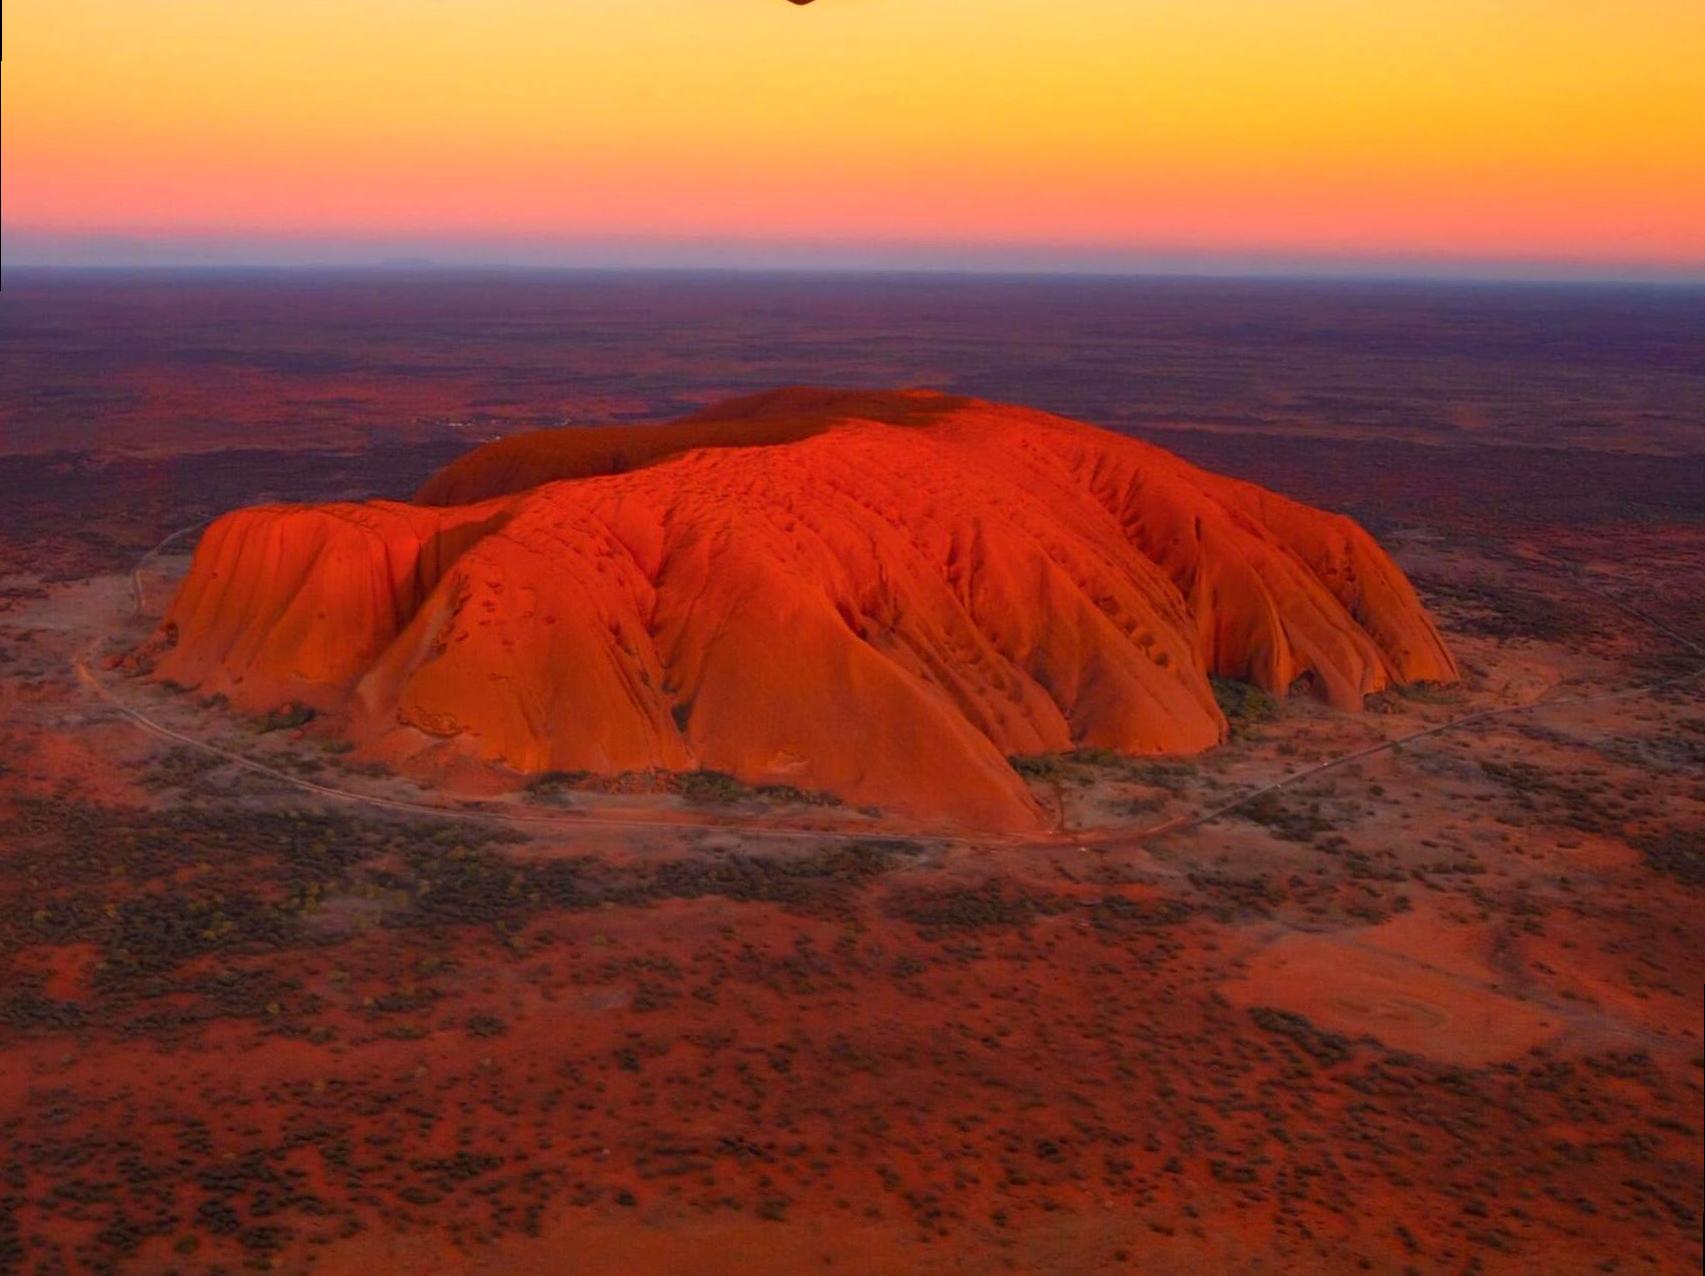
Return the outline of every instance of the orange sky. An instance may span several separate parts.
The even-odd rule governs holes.
[[[1574,263],[1700,274],[1705,258],[1705,2],[1687,0],[820,0],[806,9],[768,0],[6,0],[1,217],[10,258],[96,234],[229,244],[354,243],[384,251],[477,244],[487,256],[573,244],[722,242],[883,252],[904,245],[917,257],[1075,250],[1106,254]]]

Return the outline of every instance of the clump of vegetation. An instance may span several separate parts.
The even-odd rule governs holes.
[[[1519,760],[1506,762],[1482,760],[1479,767],[1487,777],[1506,786],[1516,807],[1526,812],[1537,812],[1569,828],[1588,833],[1615,834],[1623,827],[1627,812],[1605,779],[1576,775],[1566,779],[1557,777],[1542,767]]]
[[[706,805],[731,805],[748,802],[765,802],[819,806],[842,806],[842,800],[831,793],[802,789],[787,784],[748,785],[726,772],[702,768],[688,773],[659,770],[625,772],[615,775],[599,774],[583,770],[551,770],[530,778],[524,790],[530,799],[561,802],[567,792],[578,791],[609,793],[674,793],[691,803]]]
[[[1255,1007],[1248,1012],[1255,1025],[1265,1031],[1288,1039],[1319,1064],[1328,1066],[1346,1061],[1352,1056],[1353,1046],[1347,1037],[1320,1029],[1304,1016],[1293,1012],[1267,1007]]]
[[[681,775],[679,791],[683,799],[689,802],[712,805],[737,803],[754,797],[752,790],[728,773],[707,769],[701,769]]]
[[[802,789],[787,784],[772,784],[749,786],[728,773],[706,768],[679,774],[677,790],[685,801],[706,804],[729,804],[757,800],[782,803],[833,806],[841,805],[841,800],[832,794]]]
[[[1240,814],[1270,830],[1274,836],[1282,840],[1303,843],[1311,842],[1321,835],[1332,831],[1335,826],[1322,812],[1318,801],[1310,802],[1306,808],[1300,809],[1290,804],[1279,793],[1269,792],[1256,797],[1239,808]]]
[[[1175,795],[1184,793],[1196,771],[1195,763],[1185,760],[1157,760],[1132,761],[1129,770],[1130,777],[1148,786],[1161,789]]]
[[[1193,911],[1190,905],[1181,900],[1171,898],[1134,900],[1117,894],[1106,893],[1089,910],[1089,923],[1099,930],[1115,932],[1159,929],[1179,924],[1188,919]]]
[[[1167,804],[1167,799],[1159,794],[1149,794],[1141,796],[1122,799],[1112,804],[1112,809],[1121,816],[1127,818],[1138,818],[1155,814],[1164,809]]]
[[[1135,777],[1148,764],[1133,757],[1105,747],[1081,746],[1062,752],[1008,757],[1008,764],[1022,777],[1031,780],[1087,786],[1111,774],[1122,779]]]
[[[1065,755],[1068,761],[1078,766],[1112,768],[1124,768],[1129,760],[1124,754],[1112,749],[1101,747],[1076,747]]]
[[[898,855],[915,852],[917,848],[908,842],[887,839],[825,845],[803,855],[784,858],[734,854],[711,860],[696,858],[671,861],[658,865],[649,876],[626,888],[629,899],[692,898],[715,895],[743,902],[767,902],[819,911],[835,911],[845,905],[847,889],[890,869]]]
[[[621,870],[588,858],[525,863],[474,847],[418,851],[409,857],[410,875],[393,883],[412,894],[412,906],[389,917],[386,924],[402,927],[449,923],[493,925],[510,933],[531,916],[548,909],[583,910],[606,906],[642,906],[663,899],[692,899],[715,896],[746,902],[765,902],[810,912],[838,912],[847,907],[850,888],[889,869],[899,855],[917,853],[913,843],[890,839],[827,843],[798,856],[764,857],[736,853],[712,858],[692,857]]]
[[[1027,756],[1013,756],[1008,759],[1009,763],[1017,773],[1027,779],[1038,780],[1061,780],[1066,777],[1067,769],[1062,756],[1058,754],[1043,754]]]
[[[1064,901],[1052,896],[1032,893],[992,878],[974,887],[913,888],[891,894],[885,902],[885,910],[889,915],[908,922],[922,930],[1008,928],[1029,926],[1037,917],[1057,913],[1066,906]]]
[[[1461,703],[1464,697],[1462,687],[1422,681],[1410,683],[1397,683],[1393,688],[1402,699],[1416,703],[1439,705],[1453,705]]]
[[[588,779],[592,774],[585,770],[549,770],[531,777],[525,787],[532,792],[547,792],[576,787]]]
[[[144,784],[150,788],[188,787],[200,781],[206,773],[224,765],[224,759],[204,751],[177,746],[152,759],[143,777]]]
[[[94,928],[101,945],[102,960],[94,977],[98,989],[115,990],[139,986],[151,991],[150,977],[162,976],[194,958],[213,953],[247,953],[287,947],[297,942],[297,919],[286,902],[274,903],[250,894],[199,895],[193,897],[151,892],[106,908]]]
[[[567,793],[584,786],[591,773],[583,770],[549,770],[534,776],[528,780],[524,788],[524,795],[530,799],[561,805],[567,804]]]
[[[803,790],[791,785],[761,785],[756,788],[755,793],[762,799],[778,803],[820,806],[842,806],[841,799],[830,793],[813,790]]]
[[[292,701],[272,709],[255,722],[255,734],[267,734],[275,731],[298,728],[312,721],[316,716],[316,711],[311,707],[296,701]]]
[[[71,1031],[83,1026],[84,1010],[74,1002],[63,1002],[50,999],[35,989],[25,989],[0,998],[0,1025],[15,1030]]]
[[[1231,739],[1241,739],[1250,736],[1256,727],[1279,717],[1280,703],[1271,695],[1248,682],[1216,677],[1210,680],[1216,701],[1228,721]]]
[[[1451,631],[1491,637],[1501,640],[1522,639],[1552,642],[1600,638],[1605,632],[1602,619],[1583,612],[1581,608],[1505,579],[1482,581],[1464,581],[1435,576],[1413,575],[1412,581],[1435,609],[1448,613]]]
[[[1654,833],[1641,835],[1631,839],[1630,844],[1641,853],[1649,867],[1692,887],[1705,887],[1705,830],[1698,827],[1668,826]]]
[[[400,861],[422,865],[448,859],[460,849],[515,839],[511,832],[435,821],[372,821],[344,811],[260,810],[244,805],[202,807],[179,804],[167,810],[104,807],[64,800],[20,799],[0,826],[0,840],[9,846],[11,868],[27,875],[52,875],[56,890],[38,893],[34,907],[0,911],[0,953],[37,944],[90,944],[102,953],[96,983],[103,989],[132,989],[205,956],[250,954],[320,941],[300,924],[326,898],[385,886],[378,863]]]

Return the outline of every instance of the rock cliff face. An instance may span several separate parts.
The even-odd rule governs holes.
[[[261,710],[292,698],[345,714],[348,732],[370,754],[426,765],[463,754],[525,771],[718,768],[753,783],[788,783],[930,819],[998,829],[1034,828],[1041,817],[1006,757],[1090,744],[1140,754],[1199,752],[1225,733],[1207,675],[1241,678],[1282,695],[1301,677],[1345,709],[1392,682],[1454,680],[1457,669],[1403,574],[1354,522],[1198,469],[1148,444],[1040,412],[930,394],[787,390],[723,405],[670,425],[542,432],[486,445],[435,475],[411,503],[268,507],[235,511],[210,527],[161,629],[156,675]]]

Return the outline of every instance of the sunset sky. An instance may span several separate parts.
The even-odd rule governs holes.
[[[806,8],[770,0],[10,0],[4,5],[3,219],[6,261],[376,261],[391,256],[501,262],[1285,269],[1297,266],[1658,277],[1705,277],[1705,2],[1687,0],[820,0]]]

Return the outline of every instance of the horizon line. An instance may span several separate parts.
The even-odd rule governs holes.
[[[1705,260],[1605,256],[1520,256],[1400,249],[1244,248],[1181,244],[1071,244],[1012,241],[949,243],[935,241],[798,239],[768,242],[732,237],[657,239],[611,236],[569,240],[505,240],[422,237],[388,240],[354,236],[243,235],[219,233],[161,235],[132,231],[59,231],[0,223],[0,268],[22,271],[323,271],[704,273],[794,275],[893,275],[1045,277],[1363,280],[1693,285],[1705,282]]]
[[[396,278],[463,275],[594,276],[641,275],[904,279],[1075,280],[1083,281],[1461,285],[1496,286],[1705,289],[1705,270],[1620,272],[1500,271],[1496,262],[1483,267],[1442,264],[1436,269],[1405,269],[1399,266],[1274,264],[1270,266],[1149,265],[1125,267],[1057,265],[926,265],[920,264],[663,262],[637,263],[393,260],[359,261],[290,261],[261,259],[220,262],[122,260],[107,262],[6,261],[0,256],[0,274],[46,276],[281,276],[382,275]]]

